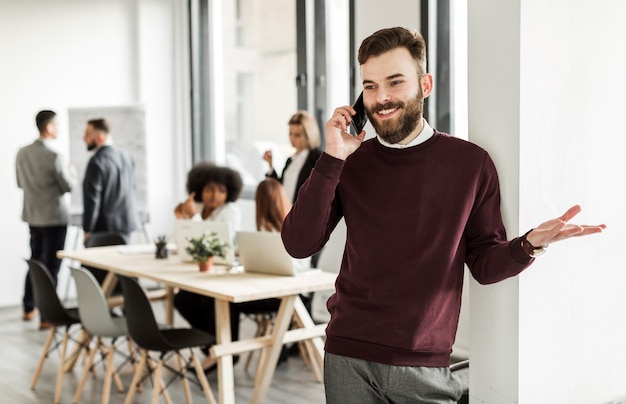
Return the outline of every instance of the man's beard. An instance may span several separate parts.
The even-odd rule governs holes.
[[[395,103],[376,104],[372,109],[366,109],[367,114],[369,119],[377,133],[385,142],[392,144],[400,142],[412,133],[419,124],[423,114],[423,107],[424,103],[421,89],[415,97],[405,103],[400,101]],[[398,110],[402,109],[401,114],[398,118],[387,120],[379,121],[377,113],[379,111],[394,108]]]
[[[90,143],[88,143],[87,146],[87,150],[89,151],[93,151],[97,146],[98,145],[94,142]]]

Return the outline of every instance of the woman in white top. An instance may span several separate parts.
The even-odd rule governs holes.
[[[187,200],[178,204],[174,212],[178,219],[203,220],[211,220],[227,222],[233,235],[240,229],[241,219],[241,212],[235,203],[241,192],[243,184],[240,173],[227,167],[220,167],[208,162],[196,164],[190,171],[187,180],[187,189],[189,193]],[[186,291],[179,291],[174,298],[174,306],[192,327],[200,329],[215,335],[215,311],[213,298]]]
[[[228,223],[233,236],[240,229],[241,221],[241,211],[235,203],[241,192],[243,185],[240,174],[236,171],[227,167],[221,167],[208,162],[203,162],[194,166],[188,173],[187,184],[188,198],[176,206],[174,213],[178,219],[205,220],[212,220]]]
[[[256,208],[256,226],[258,231],[278,232],[281,230],[283,222],[292,205],[289,199],[288,199],[282,186],[276,179],[267,178],[258,185],[255,196]],[[277,312],[280,305],[280,299],[273,298],[261,300],[239,303],[230,303],[231,336],[233,341],[239,340],[239,326],[241,313],[247,314],[254,313]],[[303,259],[294,259],[294,265],[298,271],[303,271],[310,268],[310,258]],[[207,316],[211,316],[212,327],[208,332],[214,334],[215,330],[214,305],[208,311],[205,307],[201,307]],[[216,368],[213,366],[204,370],[208,372]],[[238,361],[238,356],[234,356],[234,360]]]
[[[317,160],[322,153],[319,148],[321,142],[319,126],[315,118],[306,111],[302,110],[292,116],[289,121],[289,137],[291,144],[295,149],[295,153],[290,157],[287,160],[281,176],[279,177],[273,166],[273,160],[271,151],[269,150],[264,153],[263,158],[269,165],[269,171],[265,176],[274,178],[281,182],[289,199],[293,202],[296,200],[299,189],[309,176]]]

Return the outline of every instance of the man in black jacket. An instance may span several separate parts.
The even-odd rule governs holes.
[[[91,234],[98,232],[114,232],[119,233],[128,240],[132,231],[139,229],[140,221],[135,200],[135,170],[133,158],[125,151],[113,146],[109,134],[109,125],[104,118],[88,120],[84,136],[84,140],[89,151],[95,151],[87,166],[83,183],[83,227],[86,243]]]

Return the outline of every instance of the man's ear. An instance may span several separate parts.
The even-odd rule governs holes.
[[[430,95],[433,89],[433,78],[432,74],[428,73],[427,73],[422,76],[420,80],[420,84],[422,87],[423,97],[426,98]]]

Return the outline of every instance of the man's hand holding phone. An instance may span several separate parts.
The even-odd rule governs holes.
[[[326,134],[326,147],[325,152],[333,157],[344,160],[358,148],[365,137],[366,132],[362,130],[367,118],[363,121],[357,110],[354,106],[343,106],[335,109],[331,117],[327,122],[325,126]],[[355,136],[351,135],[348,131],[348,124],[355,124],[355,116],[359,121],[360,129]],[[362,106],[362,94],[354,104],[359,108],[359,99]],[[362,113],[365,114],[363,106]]]

